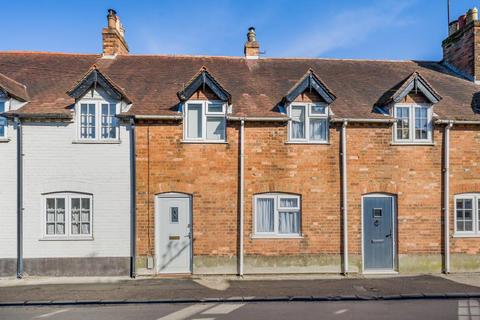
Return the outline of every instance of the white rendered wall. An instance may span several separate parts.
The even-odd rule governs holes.
[[[16,177],[17,173],[16,144],[16,132],[11,121],[9,121],[7,129],[7,140],[0,140],[0,163],[1,167],[0,174],[0,259],[5,258],[16,258],[17,254],[17,239],[16,235],[17,225],[16,219],[17,219],[16,205],[17,201],[17,181]]]
[[[120,143],[112,144],[86,144],[74,143],[77,139],[76,123],[71,122],[65,123],[57,122],[43,123],[28,122],[23,124],[24,165],[24,258],[71,257],[130,257],[130,177],[129,132],[125,126],[120,127]],[[44,240],[43,229],[44,217],[43,198],[42,194],[53,192],[81,192],[93,194],[93,215],[92,220],[93,240]]]

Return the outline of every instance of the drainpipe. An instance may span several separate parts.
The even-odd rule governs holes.
[[[344,121],[342,126],[341,137],[341,148],[342,164],[342,198],[343,232],[343,256],[344,254],[343,274],[347,275],[349,271],[348,252],[348,219],[347,196],[347,165],[346,142],[347,138],[346,135],[347,121]]]
[[[17,131],[17,278],[22,278],[24,270],[23,257],[23,154],[22,131],[22,125],[20,120],[17,116],[14,120]]]
[[[244,271],[243,272],[244,266],[244,124],[245,122],[242,118],[241,122],[240,133],[240,209],[239,207],[240,213],[240,218],[239,225],[240,233],[239,238],[240,236],[239,243],[239,276],[243,277]]]
[[[453,122],[449,122],[445,127],[444,138],[444,167],[443,171],[444,175],[444,273],[450,273],[450,256],[449,225],[449,163],[450,161],[449,156],[450,134],[450,130],[453,125]]]
[[[135,121],[133,117],[130,120],[130,202],[131,224],[131,237],[130,241],[131,245],[130,272],[130,277],[135,279],[136,275],[136,163],[135,140]]]

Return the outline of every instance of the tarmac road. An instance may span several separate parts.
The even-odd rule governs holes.
[[[26,307],[0,307],[0,320],[24,320],[35,319],[58,320],[87,320],[91,319],[100,320],[200,320],[255,319],[272,319],[276,320],[291,319],[299,320],[308,319],[366,319],[370,320],[381,319],[453,319],[464,320],[471,319],[480,320],[480,303],[477,299],[463,300],[421,300],[375,301],[314,302],[298,302],[224,303],[172,304],[139,304],[117,305],[72,306]]]

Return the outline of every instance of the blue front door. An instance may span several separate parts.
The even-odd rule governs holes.
[[[375,197],[364,197],[363,202],[363,226],[364,260],[364,269],[368,271],[373,270],[393,270],[394,266],[393,252],[394,250],[393,239],[394,235],[393,212],[394,201],[393,197],[387,196],[381,196]]]

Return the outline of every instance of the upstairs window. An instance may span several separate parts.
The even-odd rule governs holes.
[[[455,196],[455,234],[458,236],[466,235],[469,236],[480,236],[480,194],[461,194]]]
[[[301,212],[300,197],[296,195],[267,193],[269,194],[256,195],[254,198],[254,236],[277,237],[300,236]]]
[[[88,101],[79,103],[79,116],[78,120],[79,124],[79,138],[82,140],[114,140],[118,139],[118,122],[116,117],[117,111],[117,103],[110,103],[102,101]]]
[[[431,106],[427,105],[411,104],[396,104],[394,108],[394,115],[396,119],[394,127],[394,141],[401,143],[428,143],[432,141],[432,115]]]
[[[328,107],[322,104],[304,103],[300,104],[292,103],[289,108],[289,112],[291,120],[289,126],[289,141],[293,142],[328,143]]]
[[[8,137],[7,136],[7,119],[4,117],[0,116],[0,139]],[[5,112],[7,111],[6,106],[6,101],[0,99],[0,114]]]
[[[208,101],[190,101],[185,104],[184,119],[184,141],[215,142],[222,142],[226,141],[226,104],[222,102]]]
[[[45,219],[44,230],[44,236],[48,238],[73,238],[92,237],[92,195],[72,193],[53,193],[44,196],[44,215]]]

